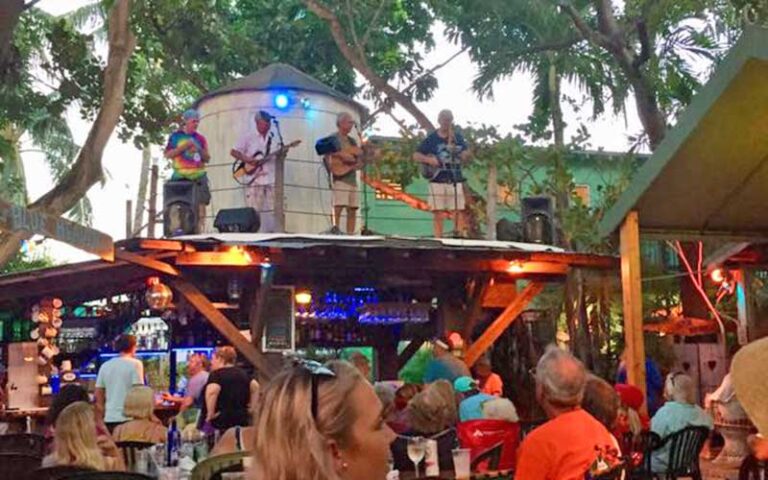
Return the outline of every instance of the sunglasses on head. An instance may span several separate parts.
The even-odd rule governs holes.
[[[295,367],[309,374],[311,379],[311,411],[313,420],[317,421],[319,396],[318,392],[319,384],[321,379],[333,378],[337,375],[331,370],[319,362],[311,360],[295,360]]]

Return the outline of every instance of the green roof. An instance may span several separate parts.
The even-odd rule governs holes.
[[[696,96],[653,154],[638,171],[629,187],[605,216],[599,226],[600,235],[609,235],[617,229],[630,211],[638,211],[641,232],[681,238],[713,236],[742,237],[768,236],[768,90],[768,28],[748,27],[739,41],[720,64],[710,80]]]

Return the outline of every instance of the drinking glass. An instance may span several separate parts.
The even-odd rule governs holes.
[[[452,454],[455,472],[455,478],[458,480],[470,479],[470,449],[459,449],[453,449]]]
[[[408,437],[407,451],[409,459],[414,463],[415,471],[415,478],[419,478],[419,463],[424,459],[426,447],[426,440],[422,437]]]

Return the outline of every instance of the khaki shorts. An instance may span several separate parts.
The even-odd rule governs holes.
[[[359,208],[359,200],[358,187],[355,185],[351,185],[342,181],[334,181],[332,190],[333,192],[333,203],[335,207],[341,207],[341,206],[353,208]]]
[[[429,204],[432,211],[445,211],[464,210],[465,206],[464,189],[462,183],[456,184],[454,189],[454,184],[450,183],[439,183],[429,182]],[[456,197],[454,196],[456,192]]]

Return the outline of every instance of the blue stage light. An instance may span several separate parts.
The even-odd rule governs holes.
[[[287,108],[289,104],[289,96],[283,93],[279,93],[274,97],[274,101],[275,107],[282,110]]]

